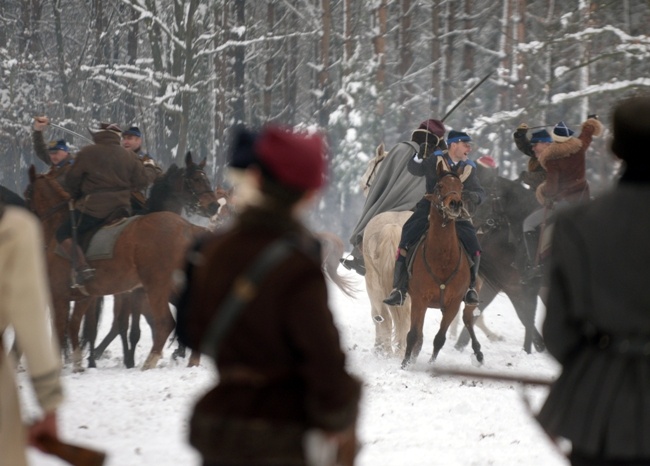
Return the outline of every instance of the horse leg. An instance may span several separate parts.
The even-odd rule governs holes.
[[[169,293],[165,293],[164,290],[150,289],[147,292],[151,313],[152,340],[153,340],[152,348],[143,365],[142,370],[154,369],[162,356],[164,345],[166,340],[175,328],[175,322],[167,300]]]
[[[473,309],[470,307],[464,309],[463,314],[463,321],[467,329],[471,339],[473,352],[476,358],[479,363],[482,363],[484,358],[483,354],[481,351],[481,346],[477,338],[473,327],[476,316],[474,316]]]
[[[89,306],[84,318],[83,329],[83,336],[84,346],[87,342],[89,348],[88,363],[88,368],[96,368],[95,351],[95,342],[97,335],[99,321],[103,307],[103,297],[94,297],[90,299]]]
[[[449,327],[456,316],[460,307],[460,301],[452,303],[442,315],[439,330],[435,336],[433,342],[433,353],[428,363],[434,363],[439,353],[446,341],[446,334]]]
[[[535,323],[535,319],[537,303],[537,290],[535,286],[519,285],[519,287],[512,290],[507,290],[506,292],[514,306],[516,313],[524,328],[525,332],[523,348],[526,353],[531,354],[533,342],[535,342],[535,347],[537,351],[544,351],[545,347],[541,335],[537,329]]]
[[[480,301],[479,308],[481,312],[481,316],[483,315],[483,311],[488,307],[497,295],[499,291],[486,284],[480,289]],[[470,335],[465,325],[463,327],[454,347],[458,350],[463,350],[470,340]],[[478,324],[478,322],[482,322],[482,318],[478,318],[475,322],[476,325],[483,330],[490,341],[495,341],[503,339],[494,332],[489,329],[484,324]]]
[[[91,304],[95,304],[92,299],[84,299],[82,300],[75,301],[73,310],[69,325],[69,336],[71,344],[72,354],[73,372],[80,372],[84,371],[82,364],[82,356],[79,338],[79,333],[81,326],[81,321]]]
[[[406,369],[413,361],[415,361],[421,349],[423,340],[423,327],[426,310],[426,304],[416,303],[412,301],[411,306],[411,326],[406,338],[406,349],[404,358],[401,365],[402,369]]]

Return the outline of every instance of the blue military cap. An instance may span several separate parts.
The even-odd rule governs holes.
[[[453,130],[450,130],[450,131],[447,138],[447,144],[455,143],[460,142],[471,142],[472,140],[470,136],[467,133]]]
[[[123,136],[129,135],[132,135],[141,138],[142,136],[142,134],[139,128],[135,126],[129,128],[121,134],[123,134]]]
[[[70,150],[65,140],[63,139],[59,139],[61,140],[53,140],[48,143],[48,150],[51,151],[55,151],[62,150],[66,152],[69,152]]]
[[[551,143],[552,141],[551,135],[544,129],[540,130],[532,133],[530,141],[532,144],[539,143]]]

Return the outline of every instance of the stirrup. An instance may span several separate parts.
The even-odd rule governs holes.
[[[467,305],[478,305],[479,303],[478,294],[474,288],[473,287],[468,289],[465,296],[464,301]]]
[[[75,274],[77,284],[82,285],[88,282],[94,278],[95,274],[95,269],[87,267],[88,268],[81,269],[83,270],[76,271],[76,276]]]
[[[392,290],[390,296],[383,300],[385,304],[393,306],[402,306],[406,298],[406,292],[396,288]]]

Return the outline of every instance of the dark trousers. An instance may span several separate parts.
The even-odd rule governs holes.
[[[77,238],[82,238],[88,232],[99,228],[104,223],[105,219],[98,218],[81,212],[75,209],[74,214],[75,220],[77,227]],[[59,243],[63,242],[66,239],[72,237],[72,224],[68,219],[56,230],[56,238]]]
[[[428,228],[428,217],[431,206],[431,202],[423,198],[416,205],[414,213],[406,222],[403,227],[401,238],[399,245],[401,249],[408,249],[417,243],[420,238]],[[469,220],[456,220],[456,230],[458,238],[469,255],[473,257],[481,251],[475,228]]]

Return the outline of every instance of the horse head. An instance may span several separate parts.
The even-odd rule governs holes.
[[[463,212],[463,207],[462,194],[463,186],[462,182],[457,174],[453,172],[445,170],[440,164],[438,167],[438,181],[434,189],[433,193],[425,195],[426,198],[431,201],[432,207],[436,209],[445,221],[451,221],[455,220],[461,216]]]
[[[25,202],[28,209],[38,216],[41,220],[45,220],[66,207],[71,197],[56,180],[55,178],[42,174],[37,174],[34,165],[31,165],[28,172],[30,183],[27,187],[24,193]]]
[[[197,164],[193,161],[191,152],[188,152],[185,157],[184,188],[191,197],[190,206],[190,210],[205,217],[210,217],[216,214],[220,207],[210,182],[204,170],[206,163],[206,158]]]

